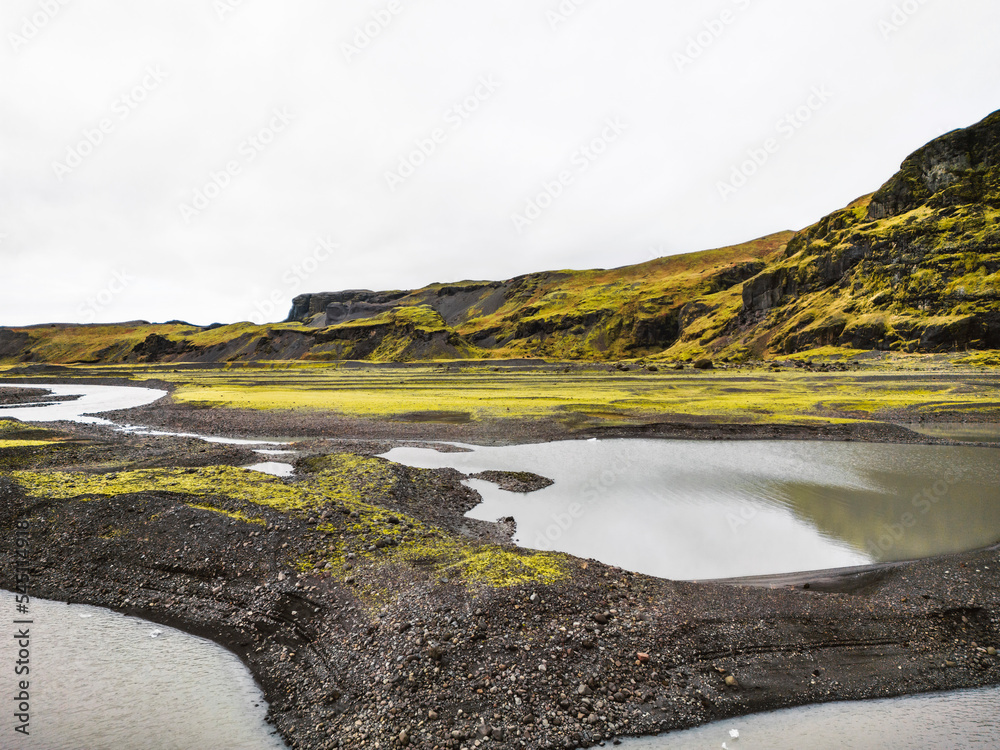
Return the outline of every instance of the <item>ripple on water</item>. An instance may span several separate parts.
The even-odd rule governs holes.
[[[261,691],[237,656],[210,641],[170,628],[101,608],[31,600],[30,738],[14,733],[10,715],[0,728],[0,746],[6,750],[121,750],[132,747],[147,750],[188,750],[192,748],[237,748],[248,750],[273,750],[287,747],[264,721],[267,706]],[[0,686],[4,696],[15,696],[14,669],[3,669]],[[13,639],[8,638],[0,650],[5,665],[14,664]],[[0,601],[4,613],[14,613],[14,594],[1,592]]]

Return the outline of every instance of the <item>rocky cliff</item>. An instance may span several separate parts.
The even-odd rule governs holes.
[[[792,352],[828,344],[861,349],[896,349],[912,351],[1000,348],[1000,112],[974,126],[942,136],[907,158],[898,173],[878,190],[793,236],[779,261],[742,286],[740,311],[723,326],[729,340],[708,340],[700,343],[734,350],[734,341],[754,352]]]

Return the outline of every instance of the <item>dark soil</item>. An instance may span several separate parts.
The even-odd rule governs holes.
[[[530,472],[519,472],[490,470],[471,475],[471,478],[484,480],[496,484],[503,490],[518,493],[528,493],[553,485],[554,481]]]
[[[55,396],[48,390],[37,388],[12,388],[0,386],[0,405],[23,404],[42,402],[64,401],[73,400],[79,397],[73,396]],[[0,408],[0,418],[3,418],[3,410]]]
[[[665,439],[745,440],[782,439],[944,444],[948,441],[920,434],[901,426],[880,422],[832,424],[725,424],[693,421],[679,415],[675,421],[660,421],[634,425],[606,426],[587,424],[574,427],[554,419],[479,420],[466,423],[398,421],[347,417],[329,413],[300,410],[247,410],[222,408],[200,409],[165,401],[118,413],[112,412],[101,415],[116,422],[126,421],[170,430],[229,436],[280,435],[307,438],[359,438],[384,441],[449,441],[481,445],[543,442],[571,439],[643,437]]]
[[[34,596],[104,606],[211,638],[240,655],[262,686],[270,705],[269,718],[294,748],[459,748],[488,735],[496,748],[585,748],[616,737],[656,733],[764,710],[825,701],[885,697],[925,691],[1000,684],[1000,660],[986,651],[1000,645],[1000,547],[916,562],[737,582],[686,583],[638,575],[592,561],[573,560],[571,577],[557,584],[495,589],[441,579],[418,567],[360,567],[346,578],[322,571],[300,574],[292,561],[330,540],[314,518],[263,510],[266,526],[253,525],[188,507],[186,495],[154,491],[84,502],[30,499],[14,481],[0,477],[0,531],[12,540],[16,522],[28,520],[35,568],[30,590]],[[469,425],[383,425],[292,414],[194,410],[171,406],[129,411],[129,422],[149,422],[212,434],[318,435],[339,440],[305,441],[298,467],[306,472],[311,456],[341,450],[371,456],[407,438],[472,440]],[[137,467],[251,463],[248,450],[187,440],[126,436],[95,427],[71,427],[63,448],[0,450],[0,472],[33,467],[105,472]],[[399,491],[385,505],[475,543],[505,541],[510,528],[463,518],[478,499],[453,469],[421,473],[397,466]],[[747,428],[680,425],[651,425],[645,434],[658,436],[864,438],[835,428]],[[494,441],[546,439],[557,425],[494,425],[476,436]],[[0,546],[0,586],[13,589],[13,544]],[[912,439],[901,428],[870,426],[868,439]],[[328,521],[350,535],[350,525],[332,507]]]

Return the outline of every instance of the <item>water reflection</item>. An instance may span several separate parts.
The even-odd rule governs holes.
[[[249,750],[271,750],[287,747],[265,722],[266,703],[248,671],[236,656],[208,640],[101,608],[31,599],[30,610],[30,737],[16,733],[10,715],[0,728],[0,746],[6,750],[120,750],[127,747],[148,750],[188,750],[192,748],[239,748]],[[0,678],[0,690],[11,699],[16,694],[14,669],[4,669]],[[14,641],[8,636],[0,650],[4,665],[15,664]],[[14,596],[0,591],[0,610],[14,619]]]
[[[449,466],[470,474],[485,470],[530,471],[556,480],[553,486],[527,495],[505,492],[488,482],[469,480],[485,501],[468,515],[490,521],[512,515],[519,524],[515,542],[536,549],[554,549],[666,578],[701,579],[799,571],[914,558],[984,546],[1000,540],[1000,454],[993,448],[791,441],[706,442],[702,441],[613,440],[605,441],[568,441],[531,446],[477,447],[466,453],[443,453],[421,448],[396,448],[385,455],[393,461],[427,468]]]

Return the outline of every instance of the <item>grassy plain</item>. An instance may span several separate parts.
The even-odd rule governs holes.
[[[627,371],[598,367],[551,365],[491,367],[461,363],[408,366],[328,365],[280,362],[265,364],[216,366],[146,365],[60,368],[68,380],[77,377],[113,378],[134,382],[152,381],[172,387],[172,402],[187,407],[266,411],[322,412],[352,418],[411,421],[548,420],[570,424],[595,421],[616,425],[671,420],[725,423],[798,423],[932,419],[943,412],[957,420],[987,420],[1000,413],[1000,373],[994,368],[955,364],[941,355],[897,356],[849,370],[814,371],[790,360],[782,369],[651,370],[634,366]],[[835,363],[844,352],[830,349],[827,359]]]

